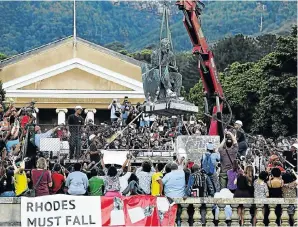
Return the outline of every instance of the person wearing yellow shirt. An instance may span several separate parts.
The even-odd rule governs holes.
[[[151,185],[151,195],[156,196],[160,196],[162,195],[163,187],[162,179],[163,175],[161,171],[163,170],[163,164],[159,163],[158,163],[156,167],[156,174],[155,172],[152,176]]]
[[[16,165],[15,162],[13,162],[14,166],[14,180],[15,192],[16,196],[20,196],[25,192],[28,190],[28,181],[25,170],[25,164],[23,160],[22,162],[18,162]]]

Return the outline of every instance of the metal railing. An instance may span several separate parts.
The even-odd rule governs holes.
[[[88,159],[88,152],[92,149],[100,150],[123,151],[129,152],[136,157],[174,157],[174,145],[173,138],[161,137],[159,136],[155,138],[151,131],[148,129],[142,129],[128,128],[119,135],[116,139],[111,142],[107,140],[122,129],[108,125],[84,125],[80,126],[76,125],[66,126],[62,125],[58,126],[48,125],[38,125],[40,129],[34,126],[27,127],[26,133],[20,139],[23,143],[22,151],[25,157],[28,149],[33,145],[39,152],[43,152],[43,155],[51,159],[60,159],[60,157],[68,156],[70,159],[83,160]]]

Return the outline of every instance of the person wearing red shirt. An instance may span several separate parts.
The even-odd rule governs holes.
[[[53,172],[52,175],[52,179],[53,185],[51,189],[51,194],[64,194],[63,187],[66,178],[64,170],[61,166],[60,164],[56,163],[54,166]]]

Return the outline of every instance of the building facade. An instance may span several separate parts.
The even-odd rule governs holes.
[[[95,124],[109,119],[109,111],[107,107],[115,97],[121,103],[126,95],[132,104],[144,101],[141,70],[141,62],[129,57],[110,50],[80,38],[69,37],[12,57],[0,62],[0,79],[6,92],[6,98],[12,98],[17,108],[23,107],[32,101],[36,101],[36,106],[39,110],[38,117],[39,124],[54,123],[61,123],[73,110],[76,105],[81,105],[84,109],[84,114],[95,118]]]

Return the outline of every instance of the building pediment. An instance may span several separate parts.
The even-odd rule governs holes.
[[[9,81],[2,84],[5,90],[16,90],[34,83],[44,80],[74,69],[79,69],[93,75],[115,83],[133,90],[137,91],[141,91],[143,90],[141,82],[133,79],[121,74],[91,63],[84,60],[77,58],[72,59],[40,70]],[[67,89],[68,82],[72,82],[65,80],[65,86]],[[86,78],[81,78],[82,81]]]
[[[127,95],[133,102],[141,102],[144,98],[140,62],[85,40],[78,38],[75,46],[73,37],[57,41],[0,62],[0,78],[3,87],[6,91],[6,97],[14,98],[17,106],[21,106],[29,100],[37,100],[42,108],[47,108],[54,103],[62,108],[78,103],[77,99],[81,100],[81,104],[86,104],[93,108],[101,108],[106,106],[112,98],[122,99]]]

